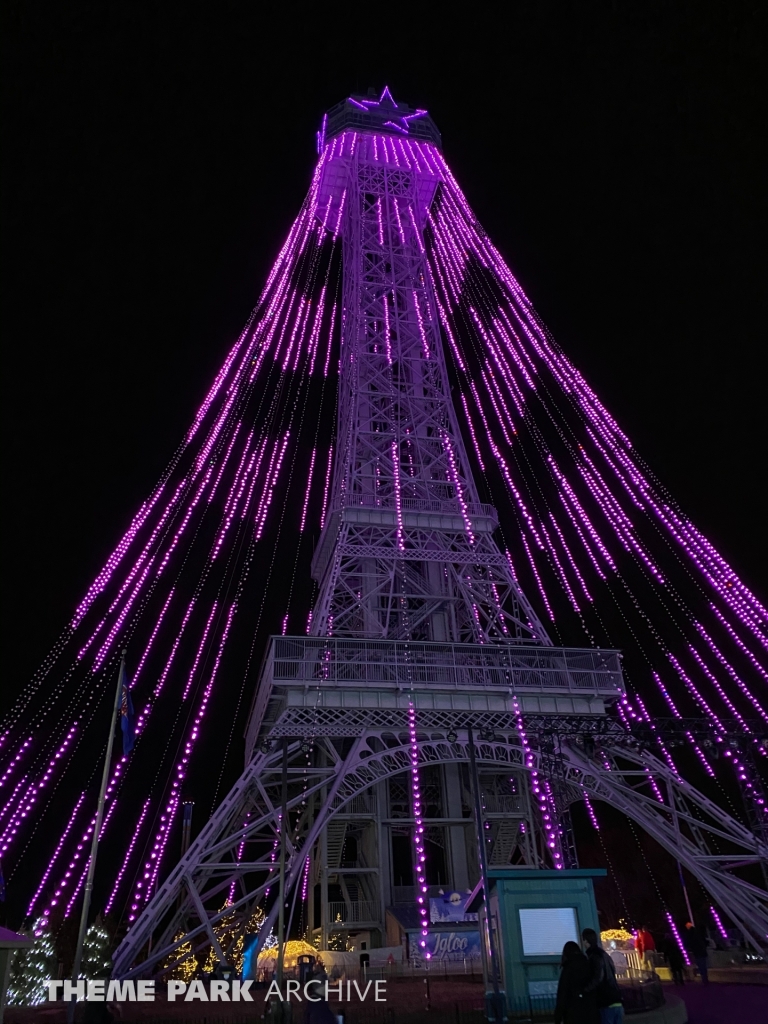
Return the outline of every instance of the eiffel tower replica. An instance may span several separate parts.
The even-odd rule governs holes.
[[[152,976],[211,946],[219,962],[229,961],[214,926],[235,914],[245,930],[255,906],[267,912],[260,943],[276,923],[282,846],[286,903],[307,899],[309,934],[326,950],[330,933],[365,934],[371,947],[386,945],[386,909],[415,905],[439,890],[466,893],[479,881],[478,828],[473,817],[469,743],[472,737],[482,802],[482,828],[490,866],[576,867],[567,807],[586,793],[623,809],[700,879],[735,919],[756,932],[753,888],[721,871],[709,835],[727,836],[742,857],[755,858],[755,838],[648,752],[626,743],[626,730],[607,711],[624,693],[620,656],[615,650],[556,648],[516,581],[510,561],[496,541],[499,524],[495,508],[479,500],[452,398],[435,291],[425,249],[429,210],[441,181],[441,164],[428,160],[406,167],[380,159],[382,140],[409,130],[410,138],[440,150],[440,135],[430,116],[396,102],[386,89],[379,101],[345,100],[327,114],[317,207],[343,240],[343,310],[335,465],[327,515],[311,568],[320,589],[309,635],[270,637],[247,724],[245,771],[132,927],[115,956],[115,977]],[[677,815],[641,793],[631,777],[651,771],[667,788]],[[680,829],[680,819],[696,822],[695,834]],[[419,864],[416,829],[426,854]]]

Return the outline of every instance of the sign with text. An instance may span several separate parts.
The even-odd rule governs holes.
[[[481,954],[480,939],[480,931],[460,931],[430,931],[427,937],[427,950],[430,954],[433,961],[458,961],[479,959]],[[419,950],[420,933],[415,932],[410,934],[410,947],[413,952]]]

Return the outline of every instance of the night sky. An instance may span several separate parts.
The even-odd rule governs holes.
[[[428,108],[442,132],[447,159],[482,222],[552,331],[680,504],[758,595],[766,596],[765,425],[766,223],[766,30],[761,4],[745,2],[529,2],[466,8],[450,23],[444,9],[278,6],[226,3],[31,4],[6,3],[3,228],[5,352],[6,645],[1,702],[4,709],[34,671],[164,466],[256,300],[265,276],[306,193],[315,159],[314,134],[324,110],[351,92],[389,84],[396,98]]]

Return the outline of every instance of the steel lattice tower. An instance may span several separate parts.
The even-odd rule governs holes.
[[[309,636],[272,636],[263,664],[248,724],[245,772],[136,922],[116,954],[116,974],[123,977],[159,972],[191,950],[212,946],[219,960],[227,958],[213,927],[233,911],[245,921],[259,902],[267,909],[266,935],[276,918],[277,856],[282,827],[287,829],[287,892],[310,892],[310,929],[325,945],[331,928],[370,932],[371,942],[384,944],[386,907],[416,898],[418,865],[405,878],[394,871],[397,843],[423,826],[439,885],[464,891],[477,881],[478,863],[468,780],[468,727],[475,732],[490,863],[566,866],[574,860],[568,833],[568,805],[587,793],[621,808],[695,875],[755,942],[768,925],[764,893],[722,869],[729,862],[756,862],[766,856],[765,844],[647,751],[629,744],[620,722],[604,713],[624,692],[620,659],[614,650],[555,648],[515,580],[508,558],[493,537],[499,522],[494,507],[480,502],[457,421],[443,349],[448,332],[425,253],[428,212],[442,180],[439,133],[427,114],[396,103],[387,89],[378,100],[351,97],[329,112],[323,126],[314,201],[318,220],[342,236],[344,278],[336,454],[328,514],[312,564],[319,591]],[[650,772],[666,789],[667,805],[648,797],[635,783]],[[412,158],[405,166],[387,140],[406,136]],[[411,768],[419,766],[419,801],[414,797]],[[599,757],[583,736],[601,734]]]
[[[407,169],[377,161],[377,132],[392,111],[386,106],[369,114],[371,134],[361,133],[354,146],[339,147],[326,163],[317,203],[343,219],[344,302],[338,435],[339,452],[333,482],[331,510],[312,567],[322,589],[311,633],[347,637],[473,642],[524,640],[549,643],[545,631],[512,578],[509,564],[491,537],[498,523],[494,508],[479,502],[451,401],[434,294],[423,238],[427,213],[440,179],[427,164]],[[344,130],[344,109],[330,121],[333,129]],[[432,122],[420,120],[435,138]]]

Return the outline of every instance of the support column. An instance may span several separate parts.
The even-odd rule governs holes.
[[[320,852],[320,871],[319,871],[321,890],[321,949],[327,949],[329,932],[328,925],[328,857],[327,826],[321,830],[319,842]],[[326,785],[321,788],[321,806],[325,807],[327,802],[328,790]],[[321,760],[324,764],[326,760],[324,754]]]
[[[470,886],[467,861],[466,830],[464,826],[452,825],[447,828],[448,835],[449,867],[451,885],[456,891],[465,892]],[[446,813],[449,818],[462,818],[461,780],[460,766],[457,762],[443,765],[445,804]]]

